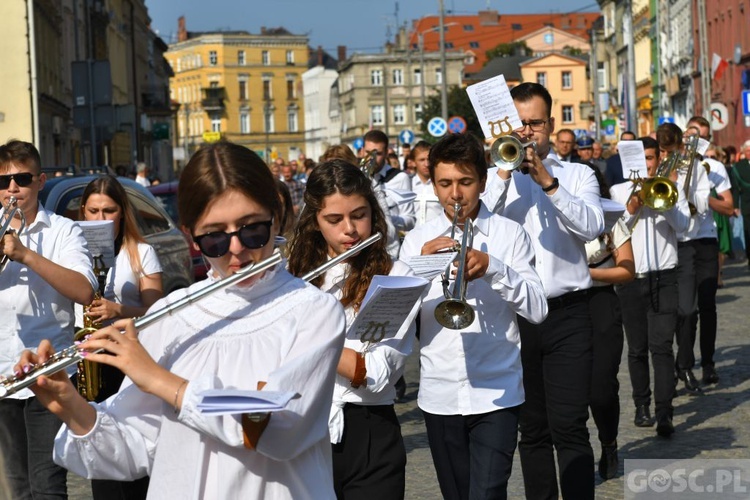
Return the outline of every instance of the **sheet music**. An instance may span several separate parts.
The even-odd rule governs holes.
[[[404,322],[413,318],[416,313],[422,294],[429,283],[426,279],[418,277],[392,276],[378,276],[374,276],[356,319],[347,332],[347,337],[351,339],[358,339],[363,342],[376,343],[395,336]]]
[[[275,412],[283,410],[292,399],[298,396],[295,392],[255,391],[231,389],[214,389],[201,392],[197,395],[202,398],[197,407],[201,413],[213,415]]]
[[[498,123],[494,128],[495,134],[508,133],[523,126],[503,75],[499,75],[487,80],[468,86],[466,90],[483,131],[485,138],[490,139],[494,137],[490,122]]]
[[[705,155],[706,152],[709,148],[711,144],[710,142],[702,138],[699,138],[697,147],[696,152],[702,156]]]
[[[452,262],[456,260],[458,252],[442,252],[437,254],[425,255],[417,255],[413,256],[404,262],[412,268],[416,276],[430,280],[441,273],[445,271],[446,267]]]
[[[89,251],[92,257],[102,256],[106,268],[113,268],[115,261],[114,222],[110,220],[98,220],[94,221],[77,221],[82,230],[88,246]]]
[[[625,141],[619,141],[617,145],[617,149],[621,159],[623,175],[624,179],[629,179],[633,178],[632,172],[635,171],[640,178],[648,178],[648,173],[645,158],[645,152],[642,141],[637,140],[629,140]]]

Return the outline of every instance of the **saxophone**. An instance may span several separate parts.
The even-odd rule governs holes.
[[[77,364],[77,380],[78,390],[81,395],[89,401],[94,401],[98,395],[102,387],[101,366],[97,363],[82,359]],[[84,307],[83,324],[83,328],[77,331],[74,336],[74,341],[83,341],[84,337],[102,328],[104,324],[89,317],[87,313],[91,305]],[[103,255],[93,257],[94,265],[94,271],[98,281],[99,287],[94,296],[94,301],[103,297],[107,276],[107,270],[104,264]]]

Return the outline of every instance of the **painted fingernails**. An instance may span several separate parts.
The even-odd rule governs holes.
[[[89,354],[89,352],[87,351],[80,351],[79,354],[82,358],[86,358]]]
[[[25,374],[27,374],[31,371],[32,367],[32,366],[27,364],[23,366],[22,369]]]

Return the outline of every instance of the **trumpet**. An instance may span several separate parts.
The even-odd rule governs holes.
[[[155,323],[179,310],[200,300],[220,290],[259,274],[279,264],[283,258],[278,249],[271,256],[266,259],[250,265],[227,277],[194,292],[164,307],[137,319],[134,323],[136,330],[141,330]],[[34,384],[39,377],[52,375],[69,367],[84,359],[81,355],[78,346],[73,345],[54,354],[44,363],[35,366],[29,373],[18,376],[13,375],[0,381],[0,400]],[[367,239],[312,271],[303,277],[306,282],[322,274],[340,262],[354,255],[382,238],[382,234],[376,233]],[[101,353],[105,349],[97,349],[91,353]]]
[[[25,228],[26,224],[25,216],[22,210],[18,207],[17,200],[14,196],[11,196],[4,210],[4,220],[0,229],[0,238],[9,232],[16,232],[20,235]],[[17,215],[21,222],[18,230],[16,231],[11,228],[12,221]],[[0,259],[0,271],[1,273],[9,259],[4,253]]]
[[[377,159],[378,153],[377,149],[367,152],[365,156],[360,160],[359,166],[361,170],[367,177],[371,179],[376,172],[378,167]]]
[[[525,157],[525,148],[532,147],[536,152],[536,142],[534,141],[523,143],[517,138],[511,135],[505,135],[497,138],[490,147],[490,155],[492,163],[496,166],[504,170],[509,171],[517,169],[522,163]]]
[[[449,291],[449,281],[450,263],[447,267],[443,277],[443,288],[445,299],[438,304],[434,312],[435,318],[441,326],[450,329],[457,330],[465,328],[475,320],[475,313],[471,306],[467,303],[465,298],[467,285],[465,271],[467,253],[473,243],[473,227],[472,220],[467,217],[464,224],[463,234],[458,257],[459,264],[452,294]],[[459,214],[462,208],[459,203],[455,203],[451,234],[451,238],[454,239],[458,222]]]

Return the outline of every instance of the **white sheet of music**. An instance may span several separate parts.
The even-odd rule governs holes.
[[[622,165],[623,177],[626,179],[632,179],[634,171],[639,178],[648,178],[648,173],[645,158],[645,152],[642,141],[637,140],[619,141],[617,145],[617,150],[620,155]]]
[[[437,254],[412,256],[409,260],[404,262],[411,267],[416,276],[430,280],[441,273],[445,271],[446,267],[452,262],[456,260],[458,252],[442,252]]]
[[[114,266],[115,261],[114,222],[110,220],[98,220],[94,221],[77,221],[83,232],[84,237],[87,241],[88,249],[92,257],[102,256],[106,268],[110,268]]]
[[[386,339],[394,337],[405,322],[415,315],[415,306],[420,300],[424,291],[429,284],[426,279],[414,276],[387,276],[377,275],[373,278],[358,315],[346,334],[349,339],[358,339],[364,343],[376,343]]]
[[[503,75],[499,75],[472,85],[468,86],[466,90],[483,132],[487,139],[491,139],[497,134],[509,133],[522,125],[520,118]],[[490,123],[497,123],[494,134]],[[503,130],[499,130],[501,121]]]

